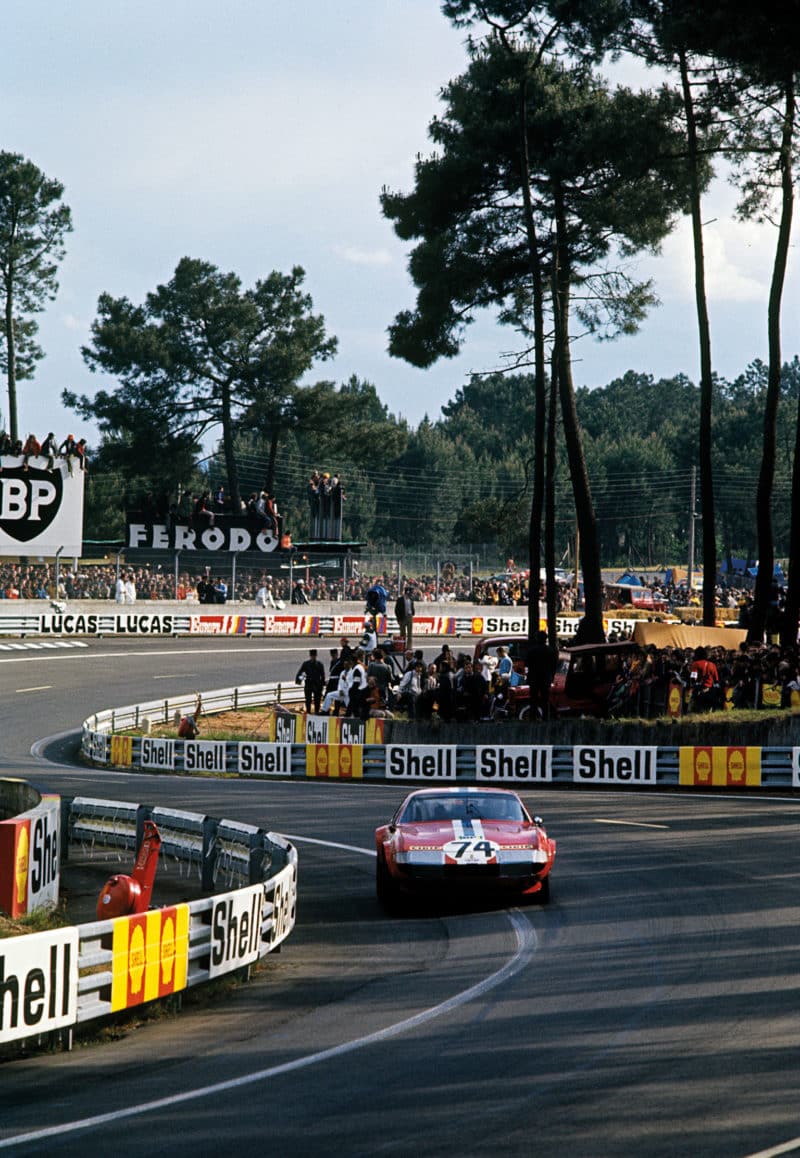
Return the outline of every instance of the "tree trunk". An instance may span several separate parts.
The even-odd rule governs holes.
[[[548,639],[551,646],[558,648],[557,621],[558,607],[554,568],[555,556],[555,505],[556,455],[556,431],[558,412],[558,396],[559,384],[558,359],[554,345],[551,362],[551,383],[547,421],[545,520],[546,597],[547,606]],[[577,579],[578,563],[576,558],[575,569]]]
[[[14,272],[10,266],[6,280],[5,325],[5,335],[7,359],[7,374],[9,413],[9,434],[13,442],[19,437],[18,424],[16,382],[16,339],[13,313],[14,305],[14,292],[13,288]]]
[[[237,464],[234,445],[234,435],[232,413],[231,387],[230,382],[224,382],[221,389],[221,414],[223,433],[223,446],[230,499],[234,512],[239,512],[241,505],[241,498]]]
[[[533,294],[534,334],[534,381],[535,403],[533,488],[528,540],[529,572],[528,595],[528,646],[532,647],[537,638],[540,619],[539,595],[540,589],[542,515],[544,503],[545,467],[545,424],[546,392],[543,275],[529,181],[529,160],[527,134],[527,62],[519,93],[521,185],[528,254]]]
[[[711,421],[712,415],[713,386],[710,329],[706,294],[700,189],[698,173],[698,147],[696,119],[685,50],[680,49],[678,53],[687,131],[691,213],[694,259],[695,294],[700,351],[700,412],[699,447],[703,556],[703,624],[712,627],[717,619],[715,597],[717,564]]]
[[[557,184],[554,196],[556,223],[556,278],[557,292],[554,296],[555,329],[558,364],[559,391],[567,454],[580,537],[580,564],[583,575],[585,608],[582,638],[584,642],[602,642],[605,638],[603,627],[601,566],[595,514],[583,450],[572,379],[569,340],[569,311],[570,273],[566,237],[566,225],[563,192]]]
[[[794,79],[790,77],[785,83],[783,125],[779,158],[781,173],[781,212],[768,305],[768,336],[769,362],[763,426],[762,458],[756,494],[756,518],[759,555],[752,618],[748,633],[748,641],[762,642],[767,625],[774,574],[774,541],[771,510],[776,456],[776,427],[781,378],[780,314],[790,240],[793,211],[793,185],[792,152],[795,105]]]
[[[272,426],[270,436],[270,447],[265,480],[265,488],[271,495],[274,491],[274,479],[279,439],[279,428],[276,421]]]

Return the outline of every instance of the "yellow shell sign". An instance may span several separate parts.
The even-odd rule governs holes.
[[[744,746],[704,746],[700,747],[680,747],[679,752],[679,783],[684,786],[735,788],[740,787],[757,787],[761,785],[761,748]]]
[[[306,748],[306,775],[310,778],[325,778],[350,779],[363,777],[363,748],[359,745],[323,744],[308,744]]]
[[[114,921],[112,941],[112,982],[111,1007],[113,1011],[126,1008],[176,992],[186,987],[188,971],[189,925],[189,905],[182,904],[131,916],[118,918]]]

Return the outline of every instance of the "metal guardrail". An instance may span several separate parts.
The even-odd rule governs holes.
[[[258,959],[279,948],[294,927],[296,907],[297,854],[293,845],[279,834],[230,820],[218,820],[191,812],[121,801],[77,797],[63,800],[64,852],[68,861],[71,848],[90,853],[97,848],[135,851],[140,845],[145,820],[154,820],[163,839],[159,855],[177,860],[189,873],[196,872],[200,889],[211,895],[134,915],[101,920],[69,928],[0,940],[0,961],[13,998],[0,1009],[0,1044],[58,1031],[71,1047],[73,1025],[129,1008],[158,997],[170,995],[235,970],[248,969]],[[41,976],[40,1001],[19,1001],[20,977]],[[45,984],[52,986],[46,1003],[43,998]],[[146,980],[156,974],[155,990]]]

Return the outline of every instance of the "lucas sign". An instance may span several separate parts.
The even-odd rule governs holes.
[[[75,556],[80,555],[82,548],[84,473],[76,467],[71,475],[65,462],[59,461],[52,471],[31,466],[25,469],[18,457],[2,457],[0,464],[0,556],[17,556],[23,554],[54,556],[58,553]]]

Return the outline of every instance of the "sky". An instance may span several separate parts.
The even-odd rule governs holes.
[[[415,292],[407,272],[408,246],[398,240],[378,207],[382,186],[410,192],[416,156],[428,152],[427,124],[440,109],[439,90],[465,68],[464,32],[451,28],[435,0],[109,0],[4,0],[0,92],[0,150],[20,153],[63,184],[75,223],[59,273],[60,293],[39,318],[39,341],[47,353],[32,382],[19,383],[20,433],[72,432],[95,441],[97,432],[60,404],[62,388],[90,395],[114,382],[88,370],[81,356],[101,292],[141,302],[188,255],[237,273],[246,287],[272,271],[303,266],[314,307],[339,342],[336,360],[317,364],[305,380],[362,378],[373,383],[390,412],[416,426],[427,414],[433,421],[471,375],[501,368],[519,340],[486,313],[470,328],[462,353],[423,372],[387,355],[387,330],[398,310],[413,306]],[[721,375],[732,378],[756,357],[766,358],[766,309],[774,230],[733,222],[733,192],[719,181],[704,204],[714,365]],[[698,360],[688,222],[666,241],[661,256],[640,260],[634,272],[654,279],[660,302],[636,336],[602,344],[585,337],[574,346],[576,385],[595,388],[633,369],[659,377],[683,372],[696,381]],[[784,313],[784,357],[798,352],[798,278],[793,247]],[[9,413],[5,388],[0,395],[0,425]]]

